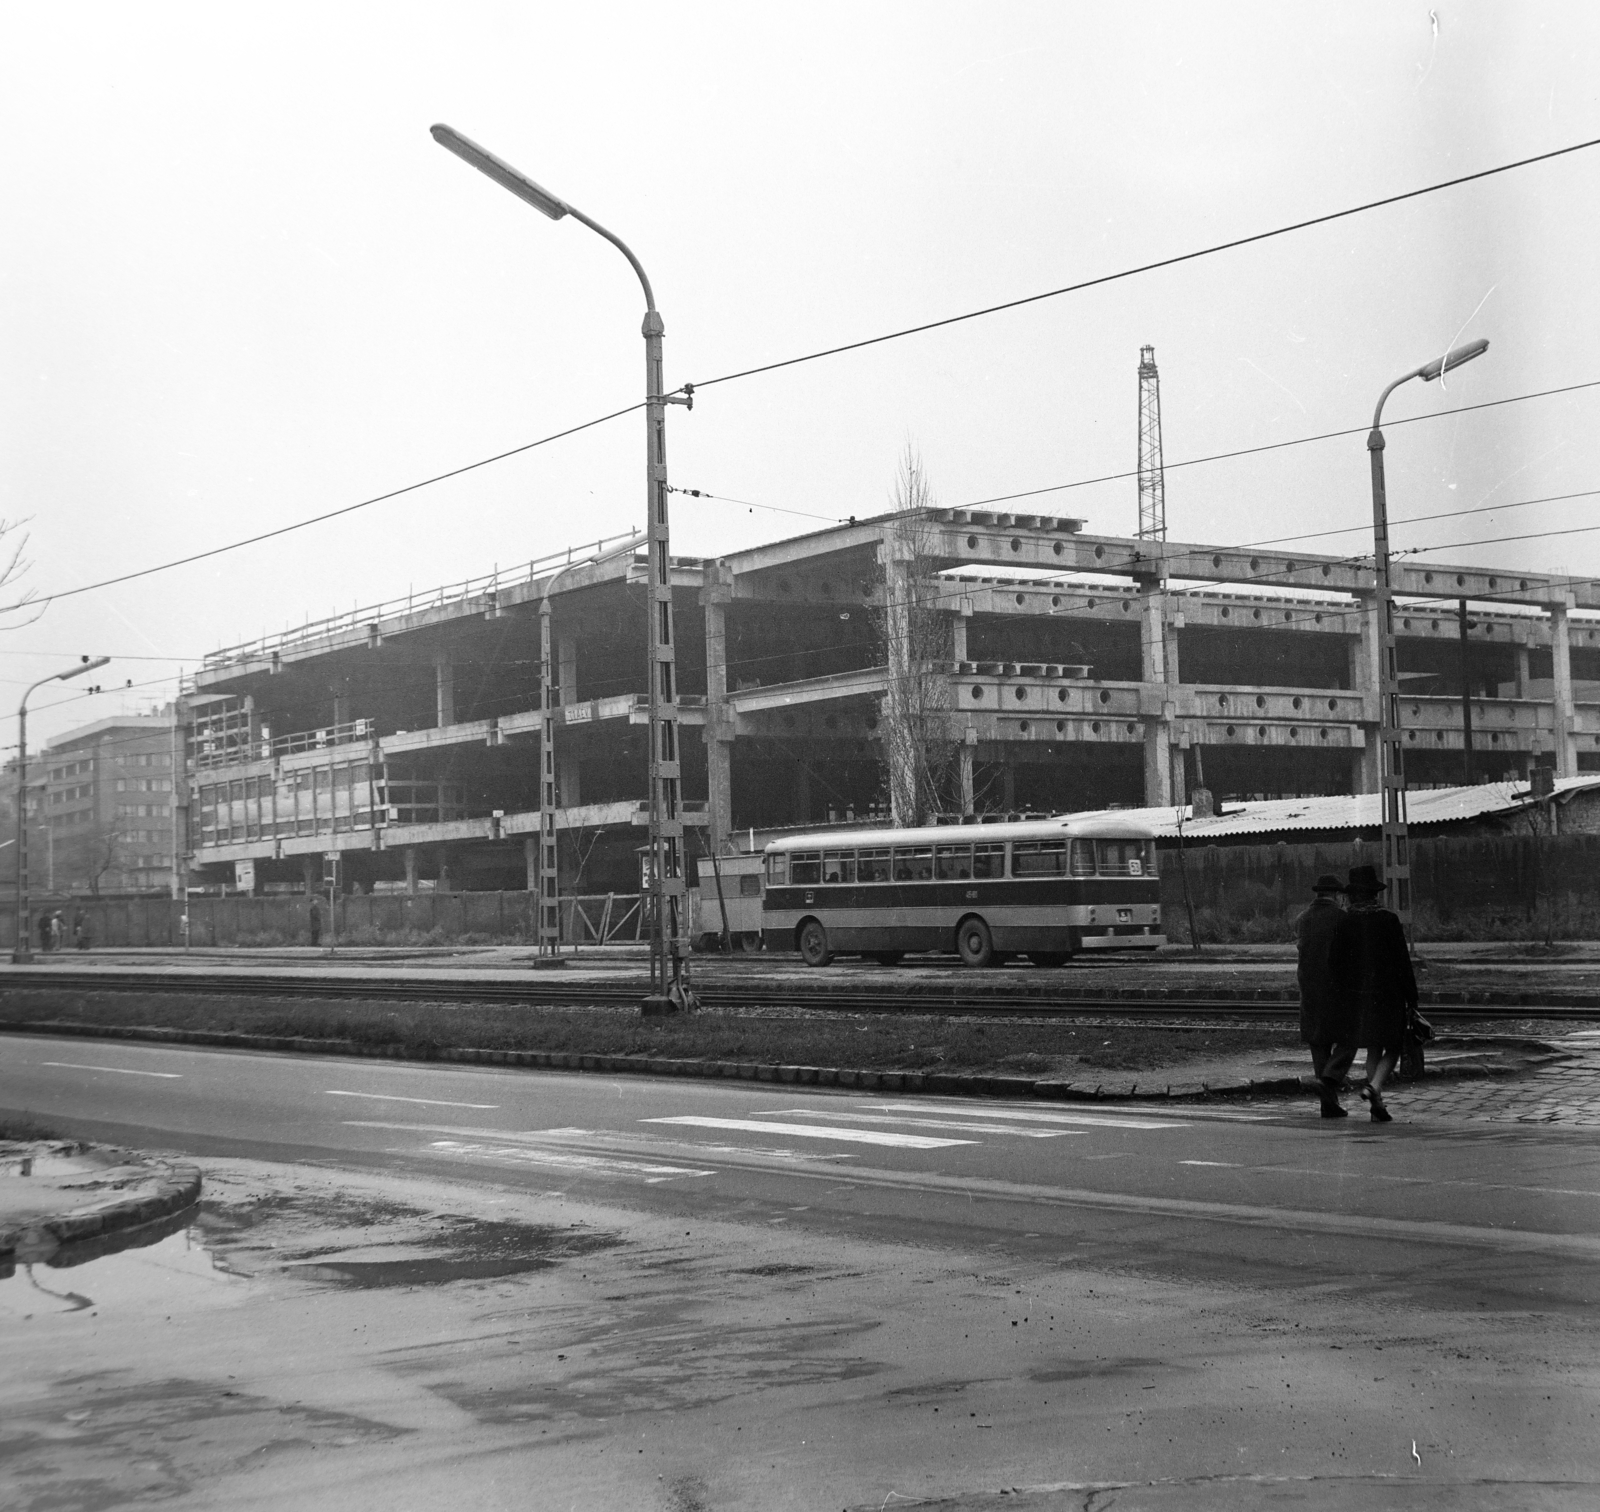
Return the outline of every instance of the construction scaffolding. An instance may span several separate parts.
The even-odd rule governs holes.
[[[1166,539],[1166,526],[1159,384],[1153,346],[1142,346],[1139,368],[1139,445],[1138,468],[1139,516],[1138,538],[1161,541]]]

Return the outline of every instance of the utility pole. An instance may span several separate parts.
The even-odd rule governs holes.
[[[1159,378],[1152,345],[1142,346],[1138,371],[1139,385],[1139,445],[1138,468],[1139,518],[1138,538],[1164,542],[1167,532],[1164,493],[1164,471],[1161,430]]]

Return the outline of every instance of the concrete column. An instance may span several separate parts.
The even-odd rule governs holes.
[[[333,689],[333,725],[345,725],[351,723],[351,702],[348,682],[341,681]]]
[[[418,879],[419,867],[417,846],[403,847],[403,856],[405,871],[406,891],[408,895],[416,895],[418,888]]]
[[[537,837],[529,837],[524,840],[523,848],[525,867],[525,880],[527,891],[538,892],[540,874],[539,857],[539,843]]]
[[[911,746],[914,734],[910,726],[909,709],[914,697],[911,647],[912,617],[911,613],[913,554],[910,543],[889,535],[878,548],[884,575],[885,610],[884,623],[889,687],[883,701],[882,740],[888,771],[892,823],[898,827],[916,824],[917,783]]]
[[[566,705],[578,702],[578,637],[572,632],[562,632],[557,634],[557,684],[560,694],[560,703]]]
[[[960,601],[959,612],[952,617],[952,658],[959,663],[970,660],[968,648],[968,635],[969,621],[972,614],[971,599],[964,598]]]
[[[1166,614],[1166,587],[1163,578],[1140,579],[1141,643],[1141,681],[1159,688],[1161,713],[1158,718],[1147,720],[1144,727],[1144,802],[1149,807],[1167,806],[1172,800],[1172,723],[1176,710],[1174,701],[1165,694],[1170,681],[1168,662],[1169,636]]]
[[[435,657],[434,663],[436,686],[436,725],[443,728],[456,722],[453,676],[453,665],[447,655],[441,654]]]
[[[1568,616],[1570,604],[1562,603],[1551,607],[1550,613],[1553,683],[1554,741],[1557,777],[1569,777],[1577,775],[1574,693],[1571,666]]]
[[[1380,744],[1377,737],[1380,714],[1378,703],[1380,680],[1380,640],[1377,621],[1377,601],[1375,596],[1362,601],[1355,619],[1357,634],[1349,644],[1351,689],[1361,697],[1361,716],[1365,745],[1352,751],[1352,788],[1355,793],[1375,793],[1381,791]]]
[[[731,595],[731,574],[722,563],[709,563],[706,570],[701,599],[705,612],[707,696],[706,720],[702,733],[707,757],[708,797],[708,831],[706,841],[713,854],[722,854],[731,830],[731,758],[733,746],[733,724],[727,709],[726,607]]]
[[[1526,640],[1520,640],[1514,645],[1515,661],[1515,698],[1526,699],[1529,695],[1530,669],[1530,647]]]
[[[565,808],[575,807],[581,803],[580,764],[577,754],[558,745],[556,751],[558,806]]]
[[[317,854],[304,854],[302,858],[302,875],[305,894],[309,897],[317,895],[321,890],[321,856]]]

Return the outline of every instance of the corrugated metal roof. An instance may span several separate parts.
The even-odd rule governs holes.
[[[1226,800],[1226,814],[1196,821],[1184,808],[1183,839],[1195,843],[1227,837],[1309,831],[1376,829],[1381,825],[1381,797],[1377,794],[1254,801]],[[1526,806],[1529,791],[1526,783],[1497,783],[1461,787],[1417,790],[1408,793],[1408,822],[1412,828],[1466,821],[1491,814],[1514,812]],[[1160,839],[1177,838],[1178,826],[1175,807],[1119,810],[1124,817],[1148,824]],[[1558,779],[1554,786],[1555,797],[1560,798],[1582,791],[1600,789],[1600,775]]]

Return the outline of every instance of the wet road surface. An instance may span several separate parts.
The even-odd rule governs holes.
[[[523,1456],[562,1506],[866,1506],[942,1497],[978,1507],[1019,1486],[1040,1506],[1244,1505],[1589,1506],[1597,1499],[1594,1284],[1600,1272],[1600,1145],[1585,1131],[1408,1121],[1401,1089],[1392,1126],[1317,1120],[1314,1106],[1085,1108],[410,1065],[11,1037],[0,1043],[0,1105],[75,1132],[201,1157],[213,1203],[200,1227],[161,1241],[217,1257],[220,1295],[198,1309],[258,1342],[236,1360],[256,1397],[348,1414],[357,1398],[375,1406],[337,1447],[363,1474],[318,1483],[314,1447],[278,1450],[279,1477],[234,1459],[181,1480],[194,1505],[267,1505],[292,1482],[296,1505],[452,1505],[439,1465],[458,1455],[478,1506],[525,1506],[494,1466]],[[133,1347],[152,1315],[135,1299],[108,1322],[101,1305],[19,1315],[38,1293],[22,1276],[5,1284],[0,1326],[26,1344],[65,1328],[76,1364],[90,1325],[120,1338],[129,1382],[162,1367],[161,1339]],[[8,1421],[48,1421],[73,1375],[37,1357],[51,1382],[0,1397]],[[216,1363],[178,1350],[197,1400],[219,1407]],[[652,1471],[618,1469],[626,1445],[643,1436]],[[37,1461],[56,1494],[73,1454]],[[170,1304],[184,1321],[196,1283],[185,1279]]]

